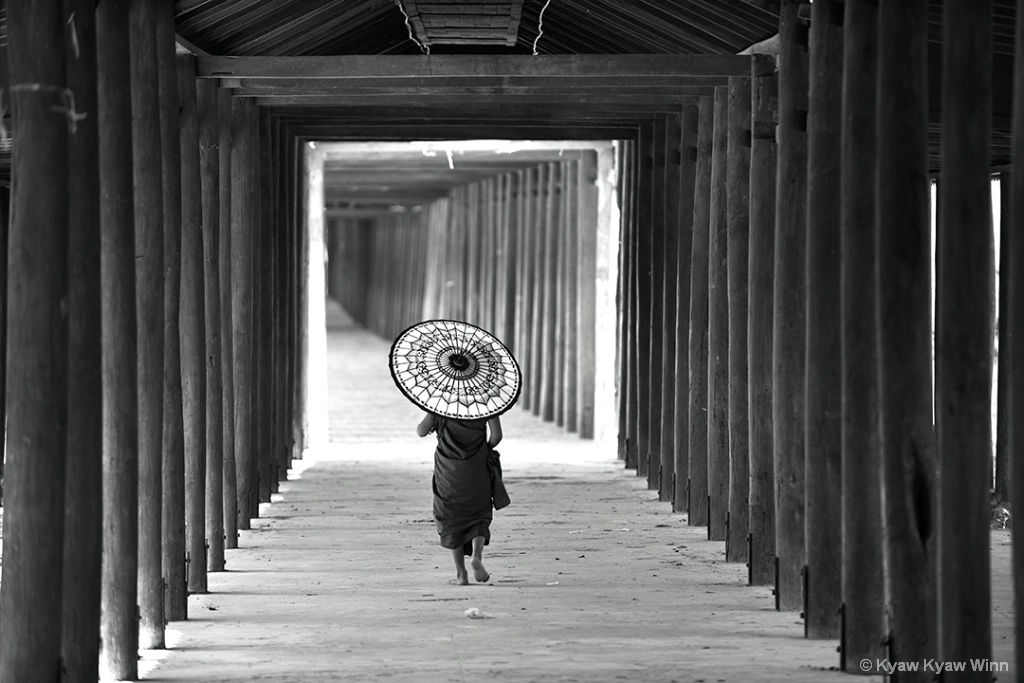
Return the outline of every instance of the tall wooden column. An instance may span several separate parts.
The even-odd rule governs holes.
[[[219,188],[220,194],[218,224],[219,238],[219,274],[221,305],[221,378],[222,382],[223,450],[222,501],[225,549],[237,548],[238,532],[237,467],[235,455],[235,402],[233,368],[234,362],[232,295],[232,237],[231,232],[232,210],[232,126],[231,95],[228,89],[220,88],[218,92],[218,108]]]
[[[714,97],[704,95],[699,99],[697,145],[696,176],[694,195],[693,231],[690,275],[691,279],[689,333],[689,445],[688,524],[692,526],[708,525],[708,309],[708,274],[712,152],[714,128]]]
[[[800,1],[783,0],[780,13],[779,53],[778,170],[777,179],[774,291],[773,354],[773,411],[776,500],[776,606],[783,610],[797,610],[803,608],[804,524],[804,484],[805,346],[806,324],[805,296],[808,78],[807,65],[807,29],[798,16]]]
[[[137,287],[139,440],[139,575],[140,647],[146,649],[163,648],[164,642],[163,576],[162,568],[162,483],[164,333],[163,174],[161,155],[159,85],[154,24],[156,8],[155,0],[132,0],[130,7],[131,84]]]
[[[137,605],[138,543],[138,489],[139,483],[137,383],[134,210],[132,188],[131,107],[128,2],[123,0],[97,6],[97,44],[101,246],[102,328],[111,341],[103,344],[103,431],[104,473],[102,591],[100,676],[130,680],[136,676],[139,638]]]
[[[840,205],[840,134],[842,122],[842,3],[835,0],[820,0],[812,6],[810,41],[807,197],[806,364],[805,481],[806,498],[805,633],[809,638],[837,638],[840,634],[838,613],[841,600],[841,551],[842,547],[841,506],[842,467],[841,456],[841,368]]]
[[[648,466],[646,474],[648,489],[658,490],[662,464],[663,400],[662,386],[664,373],[664,332],[665,208],[664,178],[665,156],[665,117],[659,117],[652,123],[651,152],[651,170],[649,178],[650,202],[650,221],[646,228],[650,234],[650,245],[651,251],[649,280],[651,296],[649,324],[650,328],[650,351],[640,375],[647,375],[649,437],[647,450]]]
[[[97,48],[101,243],[102,329],[112,342],[103,344],[103,376],[104,526],[100,675],[127,680],[136,677],[139,639],[137,606],[138,550],[138,498],[139,476],[135,288],[136,279],[132,164],[130,71],[128,1],[101,4],[97,9]]]
[[[78,120],[69,137],[68,174],[69,266],[68,309],[69,341],[69,366],[67,452],[67,480],[75,484],[66,488],[64,506],[65,517],[61,653],[68,683],[94,682],[98,677],[102,536],[102,423],[102,376],[100,248],[100,198],[97,117]],[[68,88],[75,92],[76,108],[96,112],[97,90],[95,4],[85,0],[64,7],[74,13],[75,20],[64,27]],[[6,216],[0,216],[6,229]],[[79,50],[68,49],[75,44]]]
[[[708,290],[708,379],[707,440],[708,494],[708,540],[725,540],[729,491],[729,356],[728,247],[728,222],[727,163],[729,118],[728,113],[728,86],[717,86],[715,90],[714,102],[715,106],[710,206]]]
[[[67,452],[68,330],[63,310],[68,286],[68,119],[66,114],[64,34],[60,0],[11,4],[7,9],[11,83],[10,94],[17,131],[12,160],[13,191],[9,244],[9,304],[7,326],[8,351],[7,402],[7,456],[4,525],[3,581],[0,585],[0,611],[4,629],[0,647],[0,679],[7,681],[51,681],[59,675],[60,655],[64,525],[64,488]],[[49,46],[41,55],[39,44]]]
[[[258,513],[253,503],[253,489],[256,483],[253,477],[254,445],[252,441],[252,390],[253,298],[252,166],[251,152],[252,138],[247,107],[240,99],[234,99],[231,103],[232,137],[231,236],[231,309],[232,317],[233,371],[236,478],[237,486],[237,528],[243,530],[250,529],[250,519]]]
[[[623,170],[621,196],[623,223],[623,247],[620,271],[620,279],[625,307],[623,315],[622,399],[620,421],[620,456],[626,468],[635,469],[637,465],[636,448],[638,421],[636,413],[638,397],[636,385],[637,348],[637,251],[635,187],[637,171],[636,142],[632,140],[625,142],[620,156]]]
[[[276,479],[274,453],[272,443],[272,410],[275,399],[272,393],[272,368],[271,359],[273,296],[273,226],[270,213],[270,201],[272,197],[270,150],[270,124],[268,111],[253,111],[257,123],[255,155],[256,162],[254,181],[258,188],[255,208],[254,227],[259,244],[256,250],[256,267],[258,271],[259,307],[255,332],[254,366],[260,370],[257,374],[259,402],[254,407],[254,419],[257,426],[257,439],[254,443],[259,461],[259,502],[268,502]],[[322,267],[322,257],[316,266]],[[315,296],[323,296],[323,292],[316,292]]]
[[[726,549],[726,561],[748,562],[749,508],[749,473],[750,453],[748,411],[748,291],[750,161],[751,129],[751,79],[747,77],[730,77],[728,90],[727,223],[728,363],[728,386],[729,480]]]
[[[637,340],[637,476],[647,478],[650,464],[651,424],[650,363],[652,344],[653,269],[652,216],[652,188],[651,179],[654,165],[653,152],[653,124],[646,123],[641,125],[637,147],[636,262],[637,310],[636,322]]]
[[[885,546],[889,661],[920,661],[937,656],[935,562],[935,449],[932,422],[931,329],[930,315],[931,271],[927,123],[927,1],[907,0],[899,3],[882,3],[879,8],[877,144],[886,153],[877,156],[877,278],[879,331],[882,479],[884,490],[883,535]],[[902,679],[928,681],[928,673]]]
[[[674,392],[675,427],[673,437],[674,471],[672,502],[674,512],[688,512],[690,389],[689,363],[690,287],[691,283],[689,270],[692,254],[698,123],[698,104],[693,100],[682,107],[680,144],[677,152],[680,156],[678,226],[679,235],[675,257],[678,263],[676,277],[676,315],[674,332],[676,336],[676,358],[674,380]]]
[[[875,665],[863,671],[861,661],[876,662],[884,658],[883,615],[884,599],[882,529],[882,493],[880,489],[879,417],[875,222],[876,218],[876,114],[878,6],[870,0],[850,0],[846,3],[843,43],[843,125],[841,133],[841,318],[842,555],[841,668],[851,673],[875,673]]]
[[[187,587],[185,581],[186,544],[185,539],[184,438],[180,325],[182,252],[181,213],[181,156],[173,7],[166,3],[160,3],[156,17],[156,33],[160,104],[160,112],[164,234],[164,341],[163,498],[162,530],[163,558],[162,565],[165,587],[165,617],[169,622],[187,618]]]
[[[777,170],[775,108],[779,86],[772,57],[755,55],[752,59],[752,134],[750,156],[750,207],[748,280],[749,284],[748,315],[749,450],[750,454],[749,529],[750,537],[749,580],[752,585],[766,585],[774,583],[775,531],[775,497],[772,410],[773,297],[776,181]]]
[[[180,55],[177,59],[180,117],[182,267],[180,325],[184,438],[185,450],[185,522],[186,526],[187,584],[189,592],[204,592],[206,588],[205,488],[206,470],[206,349],[202,233],[202,192],[198,110],[194,58]]]
[[[992,85],[992,0],[947,0],[944,5],[942,180],[939,186],[936,370],[937,380],[936,420],[940,483],[937,507],[939,519],[938,564],[940,655],[944,661],[965,661],[992,657],[990,556],[992,411],[992,306],[994,279],[991,185],[989,174]],[[988,681],[992,675],[983,670],[961,680]]]
[[[1008,350],[1010,359],[1008,432],[1007,441],[1010,458],[1010,500],[1024,501],[1024,362],[1012,360],[1024,358],[1024,237],[1024,184],[1024,172],[1011,173],[1010,180],[1011,203],[1013,227],[1010,241],[1001,243],[1001,248],[1010,251],[1008,256],[1009,336],[1012,342]],[[1014,73],[1012,139],[1012,161],[1015,168],[1024,170],[1024,50],[1017,50],[1014,59]],[[1018,524],[1012,528],[1013,551],[1012,558],[1015,614],[1024,614],[1024,525]],[[1024,663],[1024,627],[1015,629],[1015,660]],[[1024,12],[1018,12],[1016,19],[1016,45],[1024,45]]]
[[[1009,260],[1011,239],[1012,211],[1011,201],[1012,191],[1012,180],[1010,171],[1002,171],[999,175],[1000,201],[1000,246],[998,307],[997,318],[998,349],[997,362],[997,409],[995,443],[994,484],[993,488],[994,502],[1008,502],[1010,498],[1010,473],[1009,469],[1010,455],[1008,447],[1010,372],[1011,365],[1009,350],[1012,345],[1009,335]]]
[[[662,223],[663,238],[662,255],[662,289],[663,295],[662,314],[663,318],[662,331],[662,425],[660,446],[660,475],[658,479],[659,500],[666,502],[672,501],[675,476],[676,411],[675,406],[677,391],[675,382],[677,361],[678,271],[678,254],[681,235],[679,215],[681,198],[677,191],[680,186],[681,161],[680,154],[682,116],[674,114],[666,117],[663,147],[663,181],[664,213]]]
[[[575,203],[578,220],[575,266],[578,286],[576,316],[574,324],[577,343],[578,359],[575,389],[576,396],[575,403],[578,414],[578,433],[581,438],[589,439],[594,437],[595,427],[595,413],[596,309],[599,238],[598,233],[599,210],[598,177],[598,155],[594,150],[588,150],[582,154],[578,163],[577,194]]]
[[[205,495],[205,535],[208,551],[204,561],[206,571],[222,571],[224,567],[223,470],[223,403],[221,339],[221,297],[219,243],[221,214],[220,203],[220,104],[217,82],[211,79],[201,79],[196,82],[199,126],[199,145],[202,203],[203,272],[206,396],[206,461],[204,485]]]

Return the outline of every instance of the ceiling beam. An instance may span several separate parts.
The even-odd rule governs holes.
[[[750,57],[734,55],[563,55],[541,56],[519,55],[445,55],[389,56],[344,55],[340,56],[242,57],[202,56],[197,59],[197,75],[202,78],[276,78],[331,79],[406,77],[412,76],[457,77],[536,76],[574,78],[618,76],[623,77],[663,76],[748,76],[750,71]]]

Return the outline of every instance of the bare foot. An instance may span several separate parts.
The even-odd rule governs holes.
[[[449,583],[453,585],[469,585],[468,574],[465,572],[457,572],[457,577],[453,580],[449,580]]]
[[[483,583],[488,581],[490,577],[489,573],[485,569],[481,559],[473,558],[471,562],[474,574],[474,577],[477,582]]]

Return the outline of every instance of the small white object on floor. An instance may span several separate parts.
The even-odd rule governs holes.
[[[483,619],[492,618],[494,616],[475,607],[465,609],[464,615],[472,619]]]

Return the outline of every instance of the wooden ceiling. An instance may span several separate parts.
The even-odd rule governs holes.
[[[301,0],[175,0],[177,37],[182,48],[199,55],[200,73],[241,97],[250,98],[300,136],[313,140],[426,140],[490,138],[553,140],[630,138],[639,127],[678,113],[683,103],[710,92],[739,70],[736,54],[777,34],[779,0]],[[1008,160],[1011,76],[1016,0],[994,0],[995,99],[992,156],[994,166]],[[942,0],[929,0],[929,31],[933,64],[941,64]],[[938,68],[929,85],[932,98],[932,163],[937,169],[940,102]],[[6,41],[5,17],[0,10],[0,49]],[[0,148],[0,174],[10,165]]]

